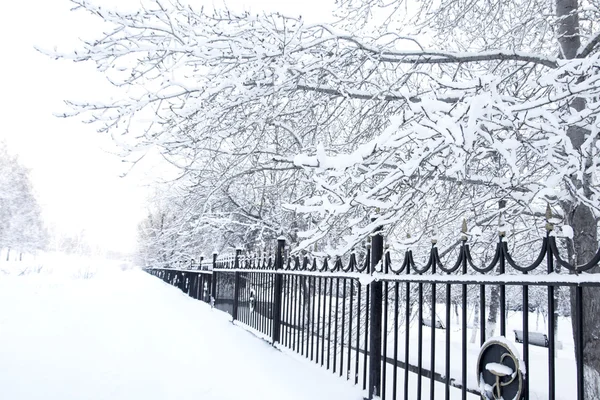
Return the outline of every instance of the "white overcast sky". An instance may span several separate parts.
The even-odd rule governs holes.
[[[145,203],[149,190],[145,186],[157,170],[147,163],[124,178],[119,177],[128,168],[111,152],[111,140],[95,132],[95,128],[76,119],[63,119],[55,117],[53,113],[65,111],[64,99],[99,99],[110,90],[108,84],[92,65],[52,60],[36,51],[34,45],[52,49],[56,44],[64,51],[75,45],[79,37],[91,37],[103,27],[97,19],[91,19],[80,12],[70,12],[72,5],[68,0],[19,0],[4,2],[0,15],[0,137],[32,172],[32,180],[48,224],[69,235],[84,231],[91,241],[107,249],[126,251],[134,249],[137,223],[145,216]],[[333,7],[333,0],[276,1],[272,0],[237,0],[226,2],[231,9],[245,8],[257,12],[262,10],[281,11],[289,15],[301,15],[310,20],[326,20]],[[129,8],[138,5],[140,0],[96,0],[100,5],[117,4]],[[202,1],[187,0],[193,4]]]

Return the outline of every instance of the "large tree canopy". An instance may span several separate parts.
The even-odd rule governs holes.
[[[194,9],[188,5],[166,1],[147,2],[139,12],[110,11],[85,0],[74,3],[109,22],[108,34],[72,53],[59,55],[79,61],[93,60],[113,84],[127,88],[128,96],[113,102],[71,103],[75,113],[84,113],[120,140],[127,152],[143,151],[154,145],[187,176],[187,195],[196,199],[195,212],[210,223],[216,211],[255,221],[273,232],[299,218],[284,218],[279,209],[314,212],[306,244],[326,237],[332,228],[346,226],[344,243],[350,247],[379,224],[424,233],[465,216],[477,223],[489,223],[498,212],[497,201],[506,199],[506,222],[522,224],[523,217],[541,212],[548,200],[563,217],[575,206],[583,205],[597,216],[599,211],[598,170],[598,35],[590,30],[599,10],[592,3],[581,6],[580,45],[574,56],[565,54],[559,33],[569,16],[559,19],[551,2],[467,2],[448,0],[440,2],[380,4],[374,1],[350,1],[340,4],[340,23],[314,24],[280,14],[258,15],[222,10]],[[568,128],[579,127],[585,131],[573,142]],[[374,223],[367,222],[375,208],[382,210]],[[575,101],[585,103],[583,110],[574,105]],[[309,228],[305,219],[299,228]]]

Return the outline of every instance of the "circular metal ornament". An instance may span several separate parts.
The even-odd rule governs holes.
[[[481,398],[485,400],[520,400],[525,398],[523,391],[525,377],[525,367],[516,349],[503,337],[492,338],[485,342],[481,348],[478,359],[477,366],[478,381]]]

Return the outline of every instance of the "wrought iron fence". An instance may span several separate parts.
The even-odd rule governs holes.
[[[542,239],[538,258],[531,265],[519,265],[509,254],[506,238],[501,233],[491,264],[480,266],[475,263],[465,234],[453,264],[443,264],[434,240],[427,263],[421,266],[415,263],[412,251],[407,249],[400,261],[392,260],[391,253],[384,247],[382,233],[375,231],[361,259],[355,254],[335,259],[286,256],[286,241],[280,238],[274,255],[257,257],[236,252],[235,256],[220,258],[214,253],[212,260],[184,268],[147,268],[148,272],[231,315],[234,321],[282,348],[287,348],[363,388],[370,398],[395,399],[512,398],[583,399],[586,375],[584,371],[586,340],[593,332],[587,332],[583,309],[585,296],[600,296],[600,278],[595,274],[586,273],[600,262],[600,249],[586,265],[574,266],[562,259],[550,226],[547,236]],[[556,274],[557,265],[567,270],[570,274]],[[557,311],[566,300],[572,305],[561,312]],[[545,321],[539,326],[540,314]]]

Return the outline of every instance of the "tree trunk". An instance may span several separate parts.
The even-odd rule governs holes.
[[[9,246],[7,249],[7,253],[6,260],[7,262],[10,261],[10,250],[11,250]]]
[[[576,355],[582,350],[584,360],[576,360],[583,363],[584,369],[584,396],[585,400],[600,399],[600,342],[596,337],[600,329],[600,289],[585,287],[582,293],[582,302],[583,342],[579,343],[575,340]],[[564,205],[566,217],[566,221],[573,229],[574,234],[572,240],[568,240],[569,257],[571,263],[582,264],[590,260],[598,249],[597,234],[597,224],[592,212],[586,205],[573,201]],[[578,0],[556,0],[556,9],[558,20],[558,38],[563,57],[568,60],[576,57],[581,44],[579,33]],[[566,132],[575,151],[580,152],[590,130],[581,127],[570,126]],[[582,190],[586,197],[591,197],[590,185],[592,184],[591,174],[586,173],[581,180],[576,177],[572,177],[572,183],[577,190]],[[571,317],[574,336],[578,337],[575,307],[575,289],[571,289]],[[569,106],[576,111],[582,111],[586,108],[585,100],[581,98],[575,98]],[[586,159],[586,166],[591,167],[591,158]],[[600,272],[598,267],[594,267],[590,272],[596,273]]]
[[[458,307],[458,303],[456,302],[454,302],[454,309],[456,321],[457,325],[460,324],[459,317]]]
[[[497,322],[497,316],[499,308],[499,290],[498,286],[493,285],[491,289],[490,294],[490,298],[489,313],[487,321],[486,330],[486,340],[494,336],[496,328]]]
[[[479,314],[480,314],[479,309],[479,305],[478,301],[475,305],[475,313],[473,322],[472,327],[470,342],[471,343],[475,343],[476,341],[479,323]]]

